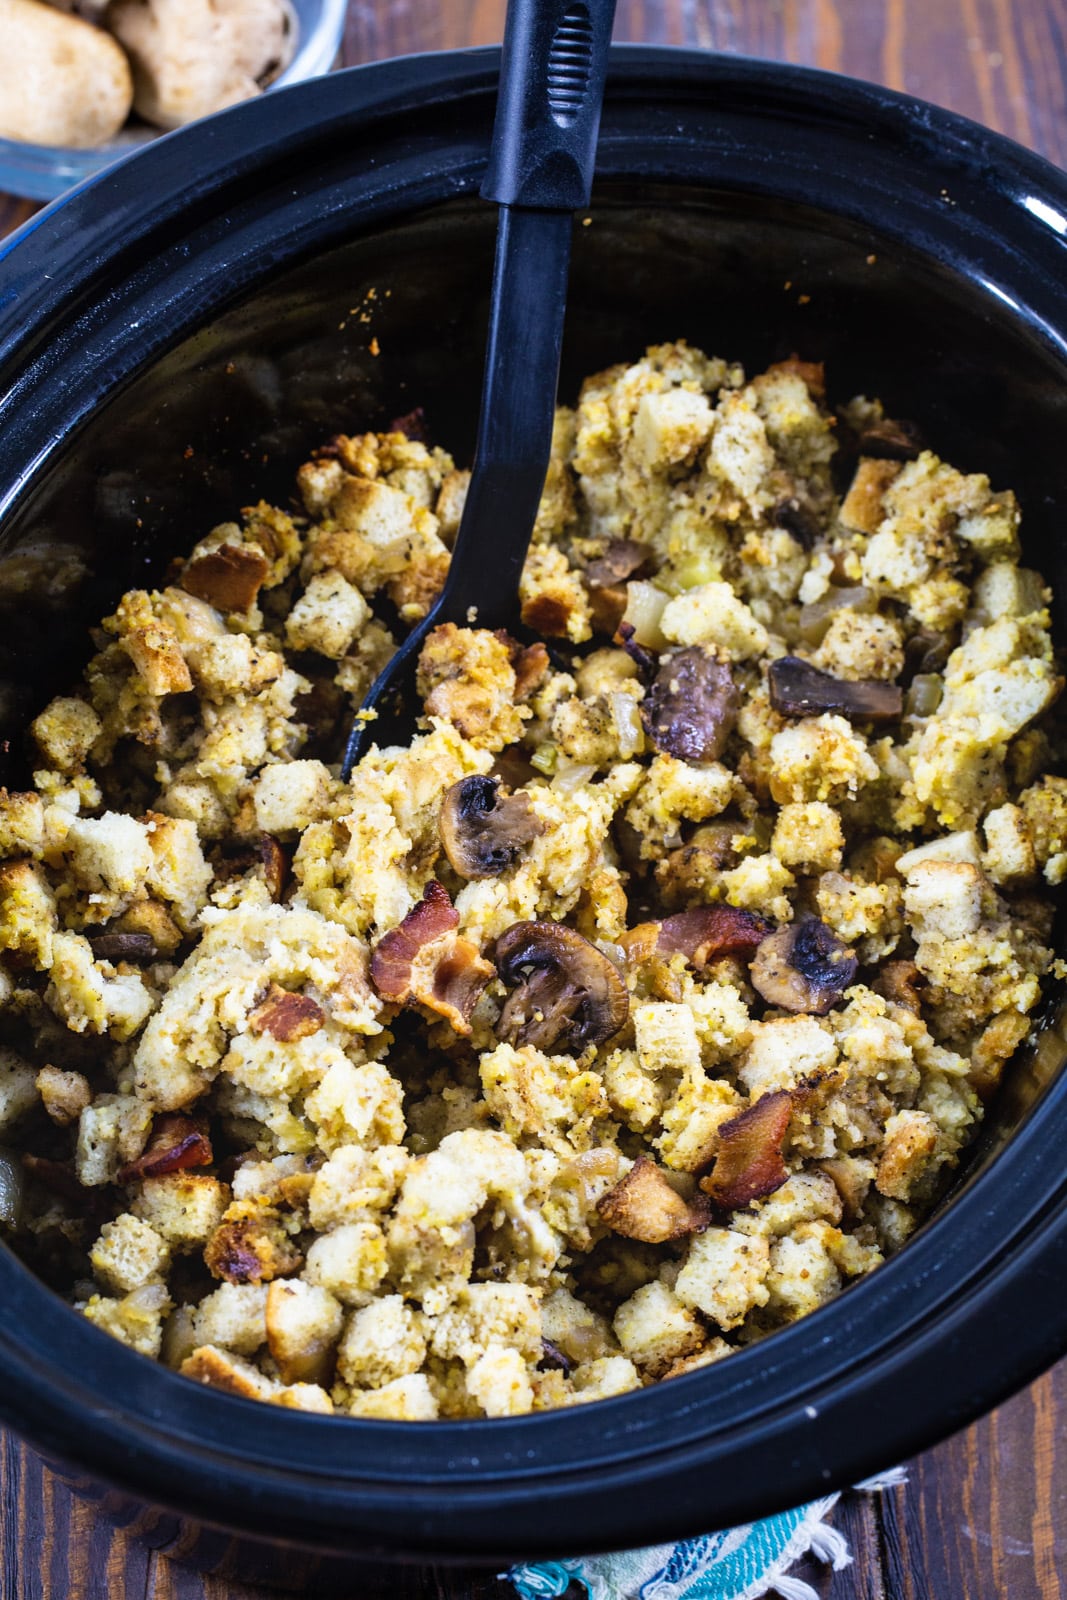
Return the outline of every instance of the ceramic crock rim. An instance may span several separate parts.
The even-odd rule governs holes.
[[[712,1502],[719,1522],[742,1520],[858,1478],[960,1425],[1035,1374],[1067,1346],[1067,1318],[1055,1290],[1067,1258],[1067,1180],[1055,1182],[1050,1147],[1067,1127],[1067,1084],[1056,1082],[1033,1109],[1003,1152],[903,1254],[814,1316],[715,1368],[589,1408],[504,1421],[424,1425],[329,1419],[290,1413],[204,1392],[119,1346],[64,1307],[5,1250],[0,1253],[0,1414],[38,1445],[133,1492],[223,1526],[339,1551],[492,1557],[649,1542],[698,1529]],[[323,132],[312,101],[344,123],[343,84],[359,88],[366,120],[473,96],[490,102],[498,52],[489,50],[403,58],[276,93],[269,115],[254,103],[158,143],[44,211],[0,249],[0,390],[18,399],[20,354],[78,293],[89,295],[121,251],[141,245],[177,213],[220,205],[286,136],[309,142]],[[611,156],[611,105],[649,98],[667,85],[709,95],[730,85],[769,118],[791,114],[903,143],[930,162],[930,174],[988,183],[989,205],[1028,234],[1039,314],[1028,320],[1027,333],[1067,343],[1067,307],[1050,315],[1037,274],[1052,271],[1067,228],[1067,177],[1017,145],[954,115],[882,89],[810,70],[659,47],[631,46],[615,50],[604,145]],[[953,1238],[981,1236],[993,1204],[1012,1225],[981,1270],[943,1287],[943,1251]],[[906,1336],[876,1340],[886,1305],[912,1295],[914,1312]],[[740,1472],[740,1452],[777,1468],[773,1486]],[[731,1394],[748,1406],[728,1428],[717,1425]],[[843,1372],[826,1356],[837,1347],[851,1350]],[[947,209],[937,226],[960,245]],[[856,1351],[857,1328],[872,1335],[871,1347]],[[1027,1304],[1026,1327],[1015,1328],[1019,1303]]]

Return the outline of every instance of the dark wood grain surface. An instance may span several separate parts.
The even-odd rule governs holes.
[[[855,1562],[837,1575],[807,1564],[798,1570],[826,1600],[1067,1600],[1067,1366],[1066,1362],[983,1421],[908,1465],[909,1484],[879,1496],[846,1495],[833,1518],[850,1539]],[[1067,166],[1067,4],[1058,0],[619,0],[616,37],[755,54],[846,72],[919,95],[985,122]],[[104,1521],[95,1508],[78,1500],[18,1442],[0,1434],[0,1600],[265,1600],[269,1592],[193,1573]],[[496,42],[502,34],[504,0],[351,0],[344,59],[350,64],[408,52]],[[507,1600],[514,1592],[490,1573],[408,1567],[383,1583],[360,1580],[351,1585],[351,1600]],[[29,203],[0,195],[0,235],[23,222],[35,209]]]

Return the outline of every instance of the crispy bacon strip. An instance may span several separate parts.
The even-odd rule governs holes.
[[[117,1181],[121,1186],[183,1170],[209,1165],[214,1157],[210,1140],[194,1119],[182,1114],[164,1114],[156,1118],[145,1150],[136,1160],[129,1163],[118,1172]]]
[[[700,1188],[723,1210],[736,1210],[772,1193],[785,1183],[789,1175],[781,1153],[781,1145],[788,1129],[792,1112],[792,1096],[788,1091],[780,1090],[763,1096],[744,1112],[719,1127],[718,1151],[712,1171],[701,1181]]]
[[[664,1243],[704,1229],[711,1217],[707,1204],[698,1196],[694,1203],[686,1202],[670,1184],[658,1166],[642,1153],[625,1177],[597,1202],[597,1212],[613,1231],[625,1237],[649,1243]]]
[[[755,914],[725,905],[716,905],[680,912],[668,917],[660,925],[656,951],[661,955],[684,954],[691,965],[700,968],[726,956],[750,957],[773,929],[772,925]]]
[[[399,925],[381,938],[372,955],[370,973],[375,988],[383,998],[398,1004],[421,1003],[446,1018],[458,1033],[470,1034],[470,1017],[481,993],[495,973],[495,968],[481,956],[475,944],[456,933],[459,918],[444,887],[436,878],[427,885],[423,898]]]
[[[255,1034],[267,1033],[276,1040],[283,1043],[294,1042],[313,1034],[322,1028],[325,1018],[322,1008],[309,996],[288,991],[272,982],[264,997],[248,1016],[249,1028]]]

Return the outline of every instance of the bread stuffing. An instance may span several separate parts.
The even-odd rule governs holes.
[[[925,449],[916,429],[865,397],[831,409],[821,366],[794,358],[755,375],[677,342],[591,377],[555,427],[554,456],[520,593],[524,636],[448,624],[429,633],[418,668],[424,715],[409,747],[370,747],[345,784],[338,775],[344,731],[405,626],[424,618],[443,581],[468,479],[444,451],[395,430],[332,439],[300,470],[294,507],[252,506],[180,554],[162,587],[128,591],[98,627],[82,681],[42,709],[27,732],[33,787],[0,794],[0,1218],[15,1249],[99,1329],[196,1382],[233,1395],[333,1416],[415,1420],[509,1416],[611,1397],[712,1364],[820,1307],[903,1245],[945,1190],[1060,966],[1051,948],[1052,890],[1067,878],[1067,778],[1057,776],[1053,706],[1061,690],[1044,578],[1021,565],[1015,496]]]

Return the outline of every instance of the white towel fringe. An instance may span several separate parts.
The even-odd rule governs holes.
[[[903,1466],[895,1466],[859,1482],[853,1486],[856,1491],[863,1492],[880,1492],[886,1489],[906,1484],[908,1480],[907,1469]]]

